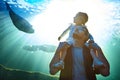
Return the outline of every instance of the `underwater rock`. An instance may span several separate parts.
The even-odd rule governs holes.
[[[13,23],[18,30],[28,33],[34,33],[34,29],[33,29],[31,24],[26,20],[20,16],[15,13],[9,6],[7,2],[5,2],[6,4],[6,6],[9,12],[10,17]]]
[[[7,68],[0,64],[0,80],[58,80],[58,78],[57,77],[53,77],[49,75],[37,72],[24,71],[20,70]]]

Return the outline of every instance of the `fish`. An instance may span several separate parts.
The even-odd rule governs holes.
[[[47,45],[27,45],[23,46],[23,49],[27,51],[33,52],[38,51],[42,51],[50,53],[55,52],[56,48],[57,47],[53,45],[49,45],[45,44]]]
[[[26,33],[34,33],[34,30],[32,25],[26,20],[22,17],[17,14],[12,10],[7,2],[5,2],[7,10],[9,11],[10,19],[11,17],[12,22],[17,29]]]

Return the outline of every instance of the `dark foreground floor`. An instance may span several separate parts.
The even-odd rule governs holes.
[[[0,65],[0,80],[57,80],[58,78],[57,77],[53,77],[48,75],[37,72],[30,72],[24,71],[13,69],[7,68],[2,65]]]

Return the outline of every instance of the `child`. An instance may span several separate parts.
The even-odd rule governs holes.
[[[63,69],[64,67],[64,59],[66,55],[67,52],[66,52],[68,48],[72,45],[77,47],[81,47],[82,47],[83,44],[82,45],[81,43],[84,43],[83,41],[87,42],[86,41],[89,39],[94,42],[93,38],[89,33],[85,25],[85,24],[88,20],[88,15],[87,14],[82,12],[78,12],[74,18],[74,24],[72,24],[62,33],[58,39],[59,41],[69,30],[69,36],[66,41],[65,43],[64,41],[64,43],[58,52],[60,52],[60,61],[54,64],[55,69],[56,68]],[[80,43],[81,44],[79,44],[79,46],[73,42],[77,41],[75,40],[79,40]],[[78,33],[80,33],[79,35],[78,37]]]

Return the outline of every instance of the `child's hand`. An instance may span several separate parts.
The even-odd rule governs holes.
[[[61,37],[58,37],[58,41],[60,41]]]
[[[89,43],[94,43],[94,40],[89,40],[88,44]]]
[[[97,50],[101,48],[96,44],[98,43],[89,43],[89,48],[92,49],[96,49]]]

